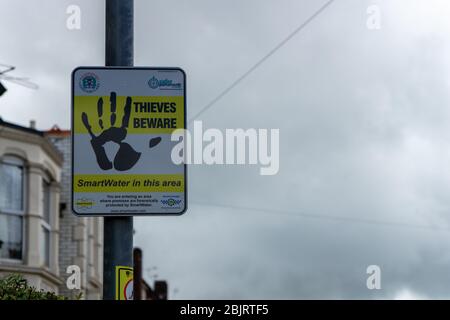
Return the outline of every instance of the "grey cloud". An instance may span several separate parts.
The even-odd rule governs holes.
[[[173,218],[137,218],[135,244],[143,248],[146,267],[158,265],[158,277],[168,279],[170,287],[180,289],[174,298],[399,298],[407,292],[416,297],[448,298],[448,231],[310,218],[295,213],[382,221],[444,228],[448,226],[449,155],[448,108],[448,16],[450,8],[444,1],[427,1],[426,7],[418,1],[374,1],[382,11],[382,30],[370,32],[366,27],[366,9],[373,1],[335,1],[326,11],[201,117],[205,127],[230,128],[280,128],[280,173],[272,177],[258,175],[258,168],[250,166],[190,166],[189,171],[189,194],[191,205],[185,216]],[[318,1],[215,1],[142,1],[136,1],[135,65],[181,66],[188,74],[188,111],[192,116],[307,18],[319,5]],[[72,1],[47,1],[42,4],[9,0],[2,11],[1,38],[9,44],[0,57],[0,62],[17,64],[17,73],[29,76],[42,87],[34,93],[10,84],[8,93],[0,100],[1,117],[24,124],[34,117],[42,129],[57,123],[65,128],[69,125],[70,72],[77,65],[103,65],[104,6],[102,2],[78,1],[82,11],[82,30],[72,32],[65,29],[65,9]],[[382,269],[382,291],[369,291],[366,287],[366,266],[377,263]],[[273,213],[199,205],[198,202],[270,209]],[[278,210],[292,211],[281,215]]]

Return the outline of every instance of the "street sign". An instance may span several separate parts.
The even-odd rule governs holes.
[[[116,266],[116,300],[133,300],[134,295],[133,292],[133,268],[129,267],[121,266]]]
[[[72,209],[75,214],[86,216],[123,216],[157,214],[183,214],[186,209],[186,165],[173,163],[171,156],[172,150],[180,142],[171,140],[171,134],[178,129],[185,129],[186,118],[185,74],[180,68],[108,67],[79,67],[72,72]]]

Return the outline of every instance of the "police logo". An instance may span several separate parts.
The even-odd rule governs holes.
[[[97,75],[93,73],[85,73],[80,79],[80,80],[79,84],[81,89],[85,92],[90,93],[94,92],[99,88],[100,84],[99,79]]]

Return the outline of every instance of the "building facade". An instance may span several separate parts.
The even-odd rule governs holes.
[[[0,276],[12,273],[20,273],[27,279],[29,284],[37,288],[58,293],[64,279],[60,276],[59,255],[59,247],[60,229],[59,214],[61,185],[60,180],[63,161],[63,157],[57,150],[44,136],[40,131],[6,122],[0,118]]]
[[[61,130],[56,126],[45,132],[36,130],[33,122],[28,128],[4,121],[0,117],[0,277],[13,273],[20,273],[30,285],[40,290],[51,291],[69,297],[75,297],[81,293],[84,299],[102,299],[103,237],[103,218],[80,218],[71,213],[71,145],[70,130]],[[80,269],[79,279],[80,287],[69,289],[66,282],[73,273],[67,273],[70,266],[76,266]]]

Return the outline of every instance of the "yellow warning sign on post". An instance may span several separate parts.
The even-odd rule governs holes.
[[[72,74],[72,209],[75,214],[83,216],[125,216],[158,214],[169,215],[177,215],[186,212],[186,164],[173,161],[172,155],[176,154],[185,141],[178,136],[174,139],[173,133],[183,131],[186,127],[186,77],[184,71],[178,68],[116,67],[77,67]]]
[[[133,300],[133,268],[125,266],[116,266],[116,300]]]

